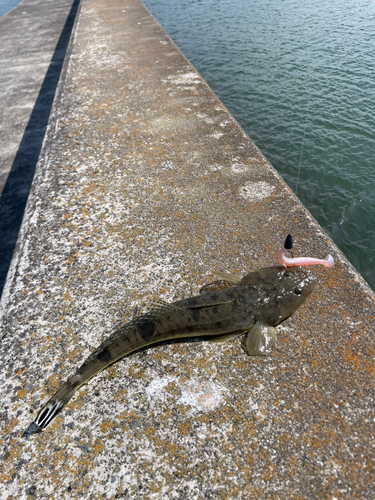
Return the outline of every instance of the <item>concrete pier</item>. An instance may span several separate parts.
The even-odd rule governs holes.
[[[372,498],[374,479],[375,296],[369,287],[311,216],[181,52],[139,0],[82,0],[62,71],[18,241],[2,297],[0,326],[2,337],[0,388],[2,396],[0,494],[5,498],[202,499],[303,498],[315,499]],[[214,269],[243,275],[251,269],[277,264],[276,254],[289,232],[295,236],[295,255],[321,257],[331,252],[336,263],[332,269],[314,268],[319,284],[307,302],[280,327],[277,350],[265,359],[246,357],[238,339],[221,344],[190,342],[149,348],[123,359],[82,387],[48,429],[27,439],[20,438],[42,404],[112,330],[114,326],[132,318],[154,297],[170,301],[196,294],[214,280]]]
[[[56,88],[69,41],[79,1],[63,0],[56,2],[44,0],[25,0],[0,19],[0,202],[0,297],[3,288],[16,242],[33,177],[43,141]]]

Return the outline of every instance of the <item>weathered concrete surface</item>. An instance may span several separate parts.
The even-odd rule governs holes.
[[[79,0],[62,0],[58,1],[44,0],[25,0],[0,20],[0,202],[0,296],[2,291],[8,269],[17,238],[29,192],[42,144],[55,92],[65,55]]]
[[[1,425],[2,472],[0,490],[4,498],[133,498],[137,499],[338,498],[373,498],[374,475],[375,298],[371,290],[307,212],[186,59],[138,0],[84,0],[54,107],[3,299],[1,373],[2,412]],[[213,280],[212,269],[244,274],[250,269],[275,263],[277,251],[289,231],[295,235],[295,254],[322,257],[329,251],[337,260],[334,269],[315,269],[320,283],[308,302],[281,327],[277,351],[267,359],[247,359],[237,340],[223,344],[191,343],[155,347],[125,358],[82,388],[52,425],[44,433],[25,440],[20,437],[43,403],[64,379],[68,378],[117,322],[128,319],[153,296],[171,300],[189,296]]]

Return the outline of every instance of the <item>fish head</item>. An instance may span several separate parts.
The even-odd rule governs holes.
[[[254,289],[257,293],[257,302],[253,312],[256,321],[261,321],[267,325],[275,326],[285,320],[301,306],[312,292],[316,284],[316,280],[310,270],[302,267],[285,268],[284,266],[273,266],[275,267],[263,268],[249,274],[241,280],[240,285],[245,285]]]

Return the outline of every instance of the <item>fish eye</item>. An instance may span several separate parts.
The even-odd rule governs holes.
[[[300,288],[296,288],[295,290],[295,294],[297,295],[301,295],[302,291]]]

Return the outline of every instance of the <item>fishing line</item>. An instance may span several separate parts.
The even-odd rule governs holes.
[[[301,149],[299,166],[298,171],[296,186],[295,194],[297,195],[297,193],[299,181],[301,167],[303,152],[305,140],[305,137],[308,125],[307,121],[308,117],[308,113],[310,104],[311,96],[311,92],[309,96],[308,105],[306,111],[305,122],[305,126],[302,143]]]

